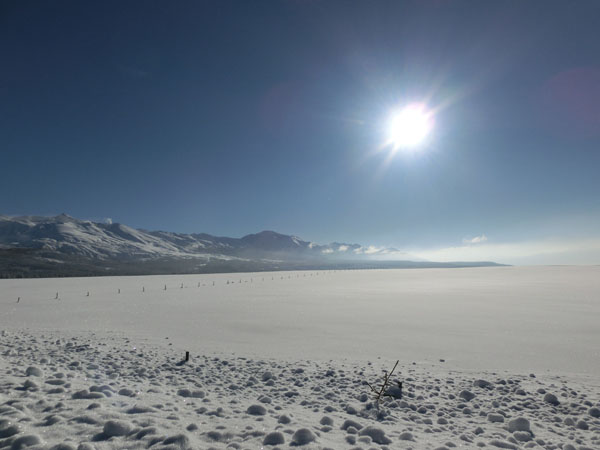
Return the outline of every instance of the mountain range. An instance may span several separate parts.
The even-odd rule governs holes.
[[[0,277],[29,277],[195,273],[306,269],[408,267],[454,267],[496,265],[489,262],[461,263],[436,263],[424,261],[393,248],[381,248],[356,244],[336,243],[322,245],[272,231],[264,231],[239,238],[219,237],[204,233],[187,234],[136,229],[117,223],[102,223],[76,219],[65,214],[51,217],[37,216],[0,216]]]

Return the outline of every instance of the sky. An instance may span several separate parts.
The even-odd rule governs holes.
[[[137,228],[183,232],[200,232],[237,237],[267,229],[322,243],[336,241],[395,247],[432,260],[492,260],[516,264],[600,264],[600,2],[596,1],[339,1],[101,1],[57,1],[4,1],[0,3],[0,213],[10,215],[54,215],[64,212],[78,218],[101,221],[108,218]],[[412,102],[425,105],[434,123],[426,140],[414,150],[393,152],[387,143],[390,115]]]

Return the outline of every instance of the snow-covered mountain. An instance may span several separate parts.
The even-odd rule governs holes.
[[[203,258],[216,257],[227,259],[234,257],[247,258],[281,258],[285,259],[328,258],[341,257],[345,259],[352,258],[371,257],[401,253],[394,249],[366,247],[356,244],[344,244],[336,243],[321,245],[305,241],[297,237],[280,234],[273,231],[264,231],[239,238],[218,237],[207,234],[185,234],[160,231],[148,231],[136,229],[117,223],[100,223],[76,219],[65,214],[52,217],[29,216],[17,217],[0,216],[0,246],[7,248],[30,248],[56,251],[62,253],[100,259],[111,258],[151,258],[164,257]]]
[[[335,267],[387,267],[391,263],[405,267],[421,267],[428,263],[392,248],[380,248],[356,244],[334,243],[322,245],[272,231],[264,231],[239,238],[220,237],[202,233],[190,234],[135,229],[119,223],[101,223],[77,219],[64,214],[52,217],[32,216],[13,217],[0,215],[0,276],[49,276],[113,274],[188,273],[268,270]]]

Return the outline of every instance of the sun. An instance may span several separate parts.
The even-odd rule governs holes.
[[[388,131],[388,144],[392,146],[394,150],[403,149],[417,149],[422,144],[430,132],[433,125],[432,114],[428,112],[424,106],[420,104],[411,104],[392,114],[389,120]]]

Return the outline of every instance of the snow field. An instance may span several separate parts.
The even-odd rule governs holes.
[[[168,338],[176,348],[198,354],[209,352],[232,352],[247,356],[299,359],[367,359],[380,357],[407,362],[433,362],[444,359],[448,365],[462,369],[535,371],[550,373],[600,374],[600,326],[600,267],[503,267],[499,268],[378,270],[322,272],[297,272],[54,279],[0,280],[0,328],[87,331],[117,331],[159,343]]]
[[[600,382],[598,367],[600,267],[507,268],[307,272],[26,280],[0,280],[0,449],[244,449],[248,448],[367,449],[533,448],[572,450],[600,449]],[[398,358],[400,362],[393,379],[403,381],[403,398],[387,397],[378,409],[366,383],[377,383]],[[191,352],[190,362],[182,363],[186,350]]]
[[[158,346],[116,336],[80,333],[75,337],[66,337],[60,332],[17,332],[2,333],[3,349],[0,364],[0,448],[82,449],[199,449],[286,448],[298,446],[307,449],[380,448],[446,449],[460,447],[573,449],[595,449],[600,445],[600,407],[598,386],[586,385],[567,377],[449,371],[442,363],[427,365],[400,364],[397,378],[404,380],[403,399],[388,398],[376,409],[365,382],[377,383],[386,367],[383,361],[357,362],[257,359],[228,355],[198,355],[183,365],[166,344]]]

